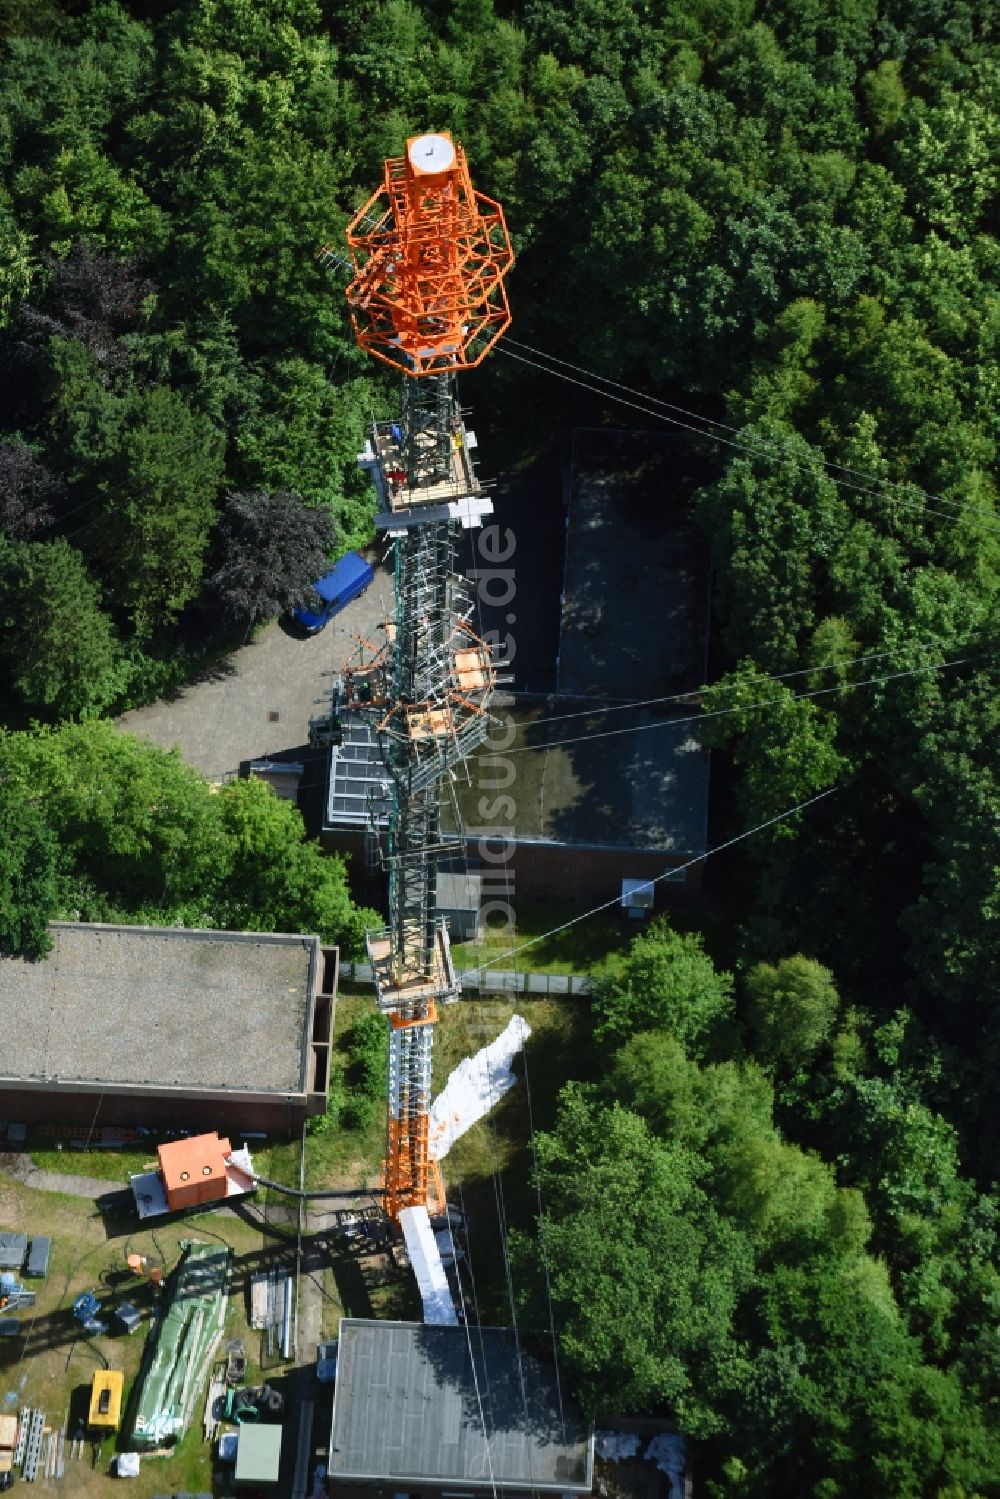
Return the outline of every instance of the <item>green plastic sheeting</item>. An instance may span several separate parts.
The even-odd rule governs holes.
[[[147,1360],[132,1433],[131,1447],[146,1451],[173,1445],[184,1434],[223,1333],[228,1299],[227,1288],[230,1253],[229,1249],[190,1240],[181,1242],[185,1253],[172,1279],[168,1301],[161,1321],[147,1346]]]

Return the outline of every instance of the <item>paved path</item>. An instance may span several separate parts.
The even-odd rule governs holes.
[[[335,1229],[337,1222],[337,1210],[310,1205],[305,1207],[303,1213],[303,1235],[307,1242],[303,1266],[300,1274],[297,1340],[298,1360],[302,1364],[315,1362],[317,1345],[321,1341],[324,1292],[323,1280],[326,1266],[315,1251],[310,1252],[308,1242],[312,1237]]]
[[[373,584],[314,637],[293,636],[279,621],[267,624],[250,644],[235,651],[204,680],[194,682],[170,697],[126,714],[117,721],[120,728],[168,748],[178,746],[183,758],[210,779],[218,782],[236,775],[242,761],[260,758],[307,744],[309,720],[326,710],[332,679],[353,649],[355,635],[370,635],[392,601],[392,581],[388,569],[378,568]]]
[[[108,1193],[124,1189],[128,1185],[123,1182],[117,1182],[73,1174],[53,1172],[36,1167],[32,1167],[23,1178],[24,1184],[33,1189],[59,1192],[74,1196],[92,1199],[104,1196]]]
[[[35,1190],[58,1192],[95,1201],[109,1194],[128,1190],[128,1182],[69,1173],[56,1172],[34,1166],[29,1155],[12,1153],[0,1157],[0,1168],[19,1183]],[[238,1217],[236,1209],[217,1205],[211,1209],[212,1216]]]
[[[94,1199],[125,1187],[126,1183],[74,1174],[49,1171],[35,1166],[31,1161],[29,1155],[21,1153],[10,1153],[3,1156],[3,1169],[17,1181],[33,1189],[60,1192],[73,1196]]]

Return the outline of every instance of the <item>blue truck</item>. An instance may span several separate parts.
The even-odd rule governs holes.
[[[292,610],[292,617],[307,633],[314,634],[321,630],[335,614],[367,588],[375,575],[372,566],[356,552],[349,552],[311,586],[322,602],[319,610],[308,607],[300,607]]]

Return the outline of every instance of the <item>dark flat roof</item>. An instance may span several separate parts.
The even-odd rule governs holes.
[[[709,756],[697,740],[697,700],[636,706],[630,704],[695,692],[705,680],[709,613],[709,552],[706,538],[690,517],[690,491],[701,480],[690,472],[690,454],[668,434],[578,430],[574,435],[572,492],[564,529],[557,476],[538,474],[529,489],[521,531],[498,503],[491,546],[507,547],[514,532],[532,543],[511,555],[510,568],[517,578],[517,605],[484,606],[479,626],[505,636],[511,613],[518,684],[559,677],[557,693],[495,694],[490,713],[499,723],[490,740],[508,746],[491,761],[489,744],[469,759],[469,780],[459,775],[454,789],[470,840],[508,825],[515,842],[571,849],[663,853],[677,863],[705,852],[709,788]],[[369,796],[388,781],[371,728],[350,714],[344,716],[344,744],[332,751],[324,828],[349,832],[366,826]],[[536,655],[535,602],[557,606],[566,535],[558,662]],[[537,550],[531,517],[544,514],[545,547]],[[441,815],[446,832],[455,831],[447,797]],[[384,827],[389,800],[380,794],[377,820]],[[472,540],[471,566],[488,569]]]
[[[613,699],[639,699],[694,690],[706,679],[706,648],[709,618],[709,553],[706,537],[689,516],[683,457],[675,441],[655,434],[577,431],[574,435],[572,492],[568,513],[558,671],[558,693]]]
[[[423,1483],[485,1490],[505,1486],[557,1492],[590,1492],[593,1473],[593,1436],[577,1409],[563,1395],[564,1425],[561,1419],[554,1371],[530,1355],[509,1329],[453,1327],[344,1318],[341,1323],[328,1472],[334,1482],[376,1482],[401,1488]]]
[[[466,836],[474,842],[509,822],[515,841],[584,849],[600,848],[657,852],[681,858],[701,854],[705,850],[709,787],[709,756],[696,737],[698,706],[678,704],[662,709],[613,704],[589,698],[546,697],[529,700],[496,694],[490,711],[499,724],[494,741],[507,747],[494,755],[487,744],[468,759],[469,778],[459,777],[454,788]],[[344,750],[333,750],[325,827],[339,830],[364,826],[367,791],[378,791],[386,776],[374,744],[354,720],[348,721]],[[450,834],[455,827],[448,799],[442,806],[442,827]],[[505,809],[495,821],[485,822],[480,811],[503,805]],[[344,795],[350,774],[351,795]]]
[[[297,1094],[306,1090],[312,1002],[319,950],[318,937],[67,923],[52,923],[53,950],[39,963],[0,957],[0,1031],[7,1039],[0,1062],[0,1078],[22,1081],[64,1081],[238,1092]]]
[[[704,852],[709,790],[709,756],[696,737],[698,707],[673,707],[670,711],[609,705],[590,699],[548,698],[506,706],[498,695],[490,710],[501,723],[494,741],[507,747],[493,755],[487,745],[470,758],[468,782],[461,778],[454,789],[468,836],[477,838],[503,825],[504,813],[514,808],[510,821],[515,841],[584,849],[597,848],[648,851],[683,857]],[[506,800],[493,826],[479,814],[501,806],[500,787]],[[447,801],[442,812],[442,827],[451,832],[452,820]]]

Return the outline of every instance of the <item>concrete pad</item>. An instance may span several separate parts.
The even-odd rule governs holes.
[[[373,583],[314,637],[296,635],[280,621],[269,622],[252,641],[218,664],[211,674],[170,697],[123,715],[116,723],[119,728],[170,749],[176,746],[185,760],[212,781],[220,782],[236,776],[241,762],[265,757],[307,744],[309,720],[325,712],[333,679],[353,650],[356,635],[370,636],[386,610],[393,611],[391,569],[379,566]]]

